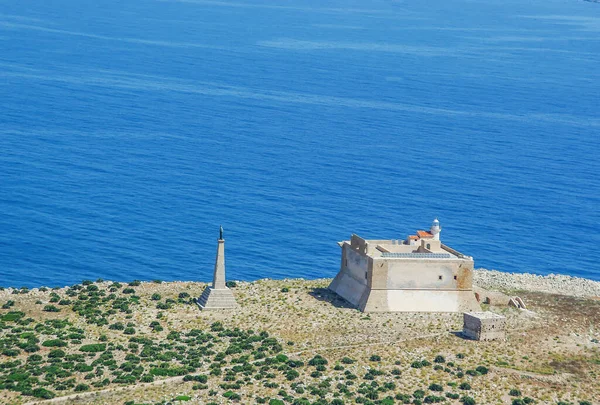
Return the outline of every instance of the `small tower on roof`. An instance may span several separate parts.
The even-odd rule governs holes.
[[[236,308],[237,304],[231,290],[226,286],[225,267],[225,241],[223,237],[223,229],[221,226],[220,229],[214,270],[212,286],[207,286],[197,302],[201,310],[224,309]]]
[[[442,229],[440,225],[439,220],[436,218],[435,218],[430,229],[430,233],[433,235],[433,239],[436,240],[440,240],[440,234]]]

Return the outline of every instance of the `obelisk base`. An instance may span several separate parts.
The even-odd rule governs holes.
[[[197,303],[201,310],[221,310],[237,308],[238,306],[231,290],[226,287],[223,289],[216,289],[210,286],[207,286],[198,300]]]

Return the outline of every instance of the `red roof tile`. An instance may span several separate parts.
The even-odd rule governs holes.
[[[433,234],[428,231],[419,230],[418,229],[417,234],[419,238],[425,238],[423,239],[429,238],[433,238]]]

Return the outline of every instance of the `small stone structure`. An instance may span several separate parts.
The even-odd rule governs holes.
[[[481,310],[473,292],[473,274],[474,262],[472,257],[463,254],[441,243],[440,238],[441,226],[436,218],[429,231],[420,230],[403,240],[366,240],[356,235],[352,235],[351,240],[338,243],[342,249],[340,271],[328,287],[363,312],[460,312]]]
[[[526,306],[524,302],[521,298],[517,296],[511,297],[501,292],[497,291],[490,291],[483,288],[477,286],[473,286],[473,290],[476,298],[479,303],[481,303],[493,306],[507,306],[516,308],[521,310],[525,310]]]
[[[201,310],[212,310],[236,308],[238,306],[231,290],[226,286],[225,271],[225,241],[223,238],[223,228],[221,227],[218,241],[218,245],[214,270],[214,274],[212,286],[207,286],[198,300],[197,303]]]
[[[506,318],[500,315],[488,311],[486,312],[480,312],[464,313],[463,335],[470,339],[487,341],[488,340],[505,340],[505,332]]]

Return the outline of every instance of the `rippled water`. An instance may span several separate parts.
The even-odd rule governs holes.
[[[0,2],[0,286],[66,285],[86,279],[207,280],[211,277],[219,225],[225,226],[229,278],[333,277],[339,266],[338,242],[354,233],[370,238],[400,238],[440,217],[444,242],[475,257],[476,265],[505,271],[570,274],[599,280],[600,171],[598,137],[600,133],[600,4],[580,1],[440,1],[243,0],[237,1],[75,0]]]

